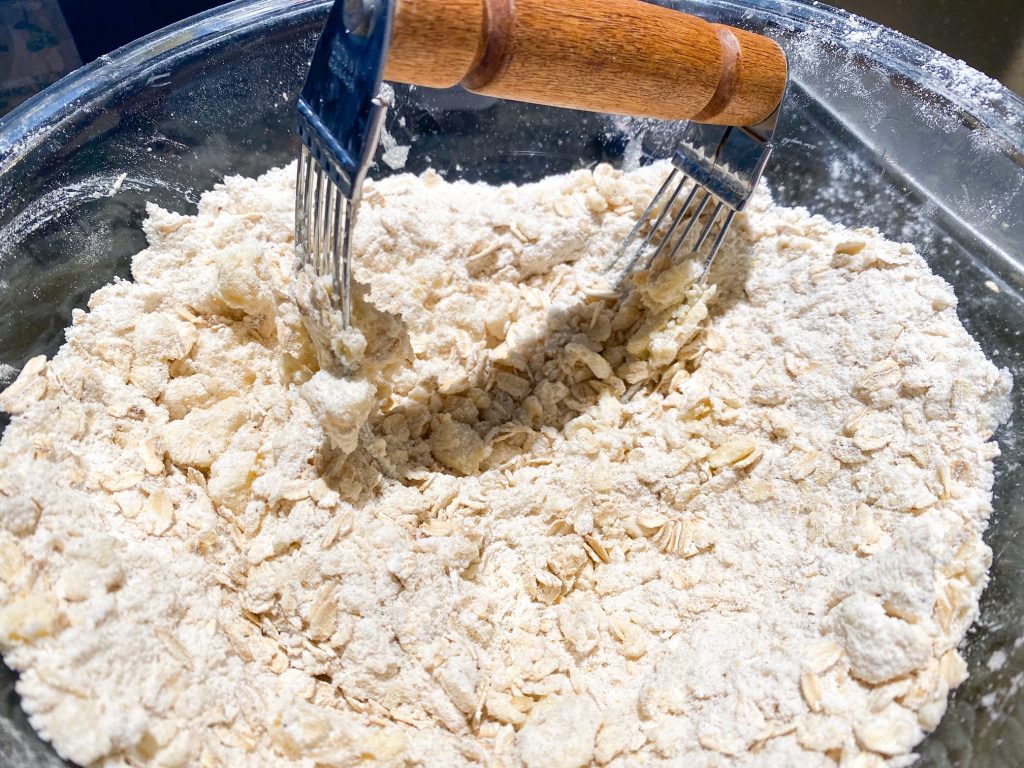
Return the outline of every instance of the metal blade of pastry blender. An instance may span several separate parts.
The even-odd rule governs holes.
[[[620,246],[608,269],[616,268],[630,251],[620,276],[620,282],[628,277],[639,264],[641,269],[650,269],[661,254],[667,254],[670,263],[675,260],[691,232],[699,232],[687,253],[692,256],[703,256],[703,265],[700,282],[704,282],[736,214],[744,210],[751,199],[773,151],[775,131],[785,98],[785,89],[779,106],[765,119],[756,125],[741,127],[688,123],[673,158],[673,169],[632,230]],[[711,214],[701,228],[696,228],[703,213],[713,201]],[[725,214],[717,235],[710,237],[714,225],[720,214]],[[632,248],[644,226],[650,227],[638,247]],[[692,185],[688,195],[681,194],[690,181]],[[653,225],[649,221],[658,210]],[[710,249],[703,247],[710,242]],[[647,254],[648,246],[654,246]]]
[[[302,143],[297,170],[295,217],[296,245],[302,264],[311,264],[319,276],[331,274],[333,293],[332,299],[341,309],[345,326],[351,322],[351,237],[362,184],[377,147],[389,99],[383,97],[383,75],[394,10],[392,0],[340,0],[333,5],[313,56],[310,69],[298,102],[297,130]]]

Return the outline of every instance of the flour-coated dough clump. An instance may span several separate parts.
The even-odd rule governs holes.
[[[1008,413],[1009,376],[993,367],[957,320],[953,292],[912,249],[757,198],[732,229],[705,287],[695,263],[657,264],[622,298],[602,269],[664,177],[662,166],[624,174],[603,166],[519,187],[449,184],[433,173],[367,183],[355,245],[354,327],[342,330],[323,281],[293,266],[293,170],[275,170],[256,180],[232,178],[203,197],[196,217],[150,208],[147,249],[133,259],[133,282],[117,281],[95,293],[53,360],[32,359],[0,400],[13,419],[0,444],[0,645],[35,727],[72,761],[105,766],[638,766],[902,766],[944,712],[947,695],[967,674],[956,647],[975,618],[991,555],[981,538],[991,507],[993,432]]]

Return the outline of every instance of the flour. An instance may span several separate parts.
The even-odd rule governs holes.
[[[434,173],[367,183],[356,241],[357,308],[354,333],[336,335],[307,299],[318,283],[292,267],[292,170],[272,171],[257,181],[233,177],[203,198],[195,218],[151,208],[145,228],[151,246],[133,259],[133,282],[118,281],[95,293],[54,360],[32,359],[0,401],[13,418],[0,446],[0,644],[35,728],[70,760],[95,765],[480,765],[570,768],[585,766],[900,766],[944,712],[948,693],[967,673],[956,647],[975,618],[991,555],[981,538],[990,510],[994,430],[1008,414],[1009,377],[989,363],[956,319],[954,294],[910,247],[886,242],[874,230],[847,230],[759,195],[732,228],[705,289],[696,284],[697,264],[658,265],[621,301],[601,271],[663,178],[662,166],[622,174],[603,166],[517,188],[445,183]]]

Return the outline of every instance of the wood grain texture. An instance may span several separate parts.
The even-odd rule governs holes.
[[[482,50],[484,42],[484,0],[396,0],[391,41],[384,76],[386,80],[430,87],[445,88],[458,84],[473,67]]]
[[[780,47],[770,39],[637,0],[397,0],[393,35],[385,77],[395,81],[444,88],[459,82],[473,92],[510,99],[592,111],[670,119],[744,125],[759,122],[778,106],[786,81],[786,59]]]
[[[701,110],[717,90],[723,55],[713,27],[700,19],[636,0],[516,0],[509,28],[489,38],[506,37],[504,61],[484,78],[472,72],[464,83],[473,91],[487,95],[586,110],[674,119],[689,118]],[[493,5],[510,0],[489,0]],[[497,15],[488,12],[488,22]]]
[[[727,59],[718,93],[694,119],[701,122],[729,125],[753,125],[769,116],[781,101],[787,80],[787,60],[781,47],[772,39],[743,30],[716,24],[715,28]]]

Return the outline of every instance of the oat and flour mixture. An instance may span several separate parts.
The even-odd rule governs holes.
[[[1006,417],[1009,377],[990,364],[956,319],[954,294],[911,248],[772,204],[765,194],[737,222],[704,290],[691,263],[637,278],[637,288],[618,305],[600,270],[662,179],[663,167],[622,175],[604,166],[518,188],[446,183],[433,173],[368,184],[358,230],[357,278],[373,288],[356,303],[360,332],[315,350],[302,320],[317,286],[293,279],[292,170],[230,180],[204,197],[195,218],[151,209],[148,248],[133,260],[134,282],[118,281],[95,293],[54,360],[34,359],[0,401],[13,418],[0,446],[0,643],[36,729],[74,762],[107,766],[770,766],[899,766],[943,713],[948,692],[966,676],[957,645],[975,617],[991,554],[980,538],[990,511],[994,428]]]

